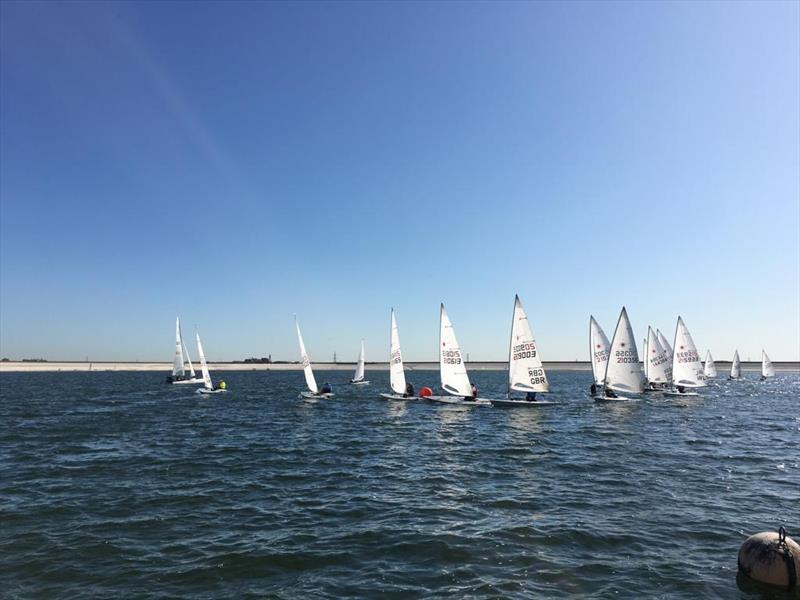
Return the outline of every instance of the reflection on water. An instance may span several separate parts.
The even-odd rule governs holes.
[[[298,400],[304,382],[302,372],[226,372],[229,394],[206,398],[162,383],[163,375],[142,373],[1,374],[0,385],[0,584],[10,597],[80,597],[90,593],[104,597],[280,597],[284,598],[393,597],[511,598],[562,597],[758,598],[759,591],[740,591],[736,584],[736,553],[746,534],[797,522],[800,488],[798,375],[783,375],[762,384],[749,375],[739,382],[718,381],[698,398],[667,399],[655,393],[635,402],[597,404],[587,397],[589,373],[549,372],[554,406],[498,409],[376,399],[379,390],[388,389],[388,374],[375,373],[370,387],[348,387],[349,372],[324,374],[338,393],[332,400]],[[483,396],[496,397],[505,393],[506,373],[481,371],[474,376]],[[435,381],[435,373],[413,373],[421,381]]]

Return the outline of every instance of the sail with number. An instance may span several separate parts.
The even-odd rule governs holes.
[[[206,360],[200,338],[199,333],[196,333],[196,340],[198,351],[199,356],[201,364],[201,369],[204,387],[205,389],[212,390],[213,386]]]
[[[635,342],[635,337],[625,307],[623,307],[611,342],[608,361],[606,365],[605,386],[616,391],[639,393],[644,390],[644,375],[642,366],[639,360],[638,353]]]
[[[775,374],[775,370],[773,364],[766,353],[762,348],[762,377],[767,378],[773,377]]]
[[[734,356],[731,366],[730,377],[732,379],[737,379],[740,377],[741,373],[740,360],[738,350],[736,350]]]
[[[665,351],[667,355],[670,364],[670,368],[673,369],[673,349],[663,334],[657,328],[657,337],[660,344]]]
[[[179,318],[176,318],[176,331],[175,333],[176,337],[175,350],[172,373],[173,377],[182,377],[185,373],[182,346]]]
[[[590,354],[592,365],[594,380],[597,385],[602,385],[604,381],[610,346],[608,338],[593,316],[590,316]]]
[[[532,392],[549,392],[549,386],[529,321],[518,295],[515,298],[509,352],[509,391]]]
[[[704,375],[707,380],[713,378],[717,377],[717,370],[712,356],[709,349],[707,353],[704,366]]]
[[[364,341],[362,338],[361,342],[361,346],[359,355],[354,375],[352,382],[360,382],[364,380],[365,374],[365,354]]]
[[[471,386],[456,336],[448,315],[442,302],[440,309],[440,373],[442,389],[453,395],[467,397],[472,396]]]
[[[315,394],[318,393],[318,387],[314,377],[309,357],[306,350],[301,332],[297,320],[295,319],[301,357],[301,362],[303,366],[304,374],[307,386],[310,391]]]
[[[645,366],[645,375],[648,383],[656,383],[667,384],[671,380],[672,374],[672,369],[670,365],[670,361],[666,351],[660,343],[656,334],[651,327],[648,327],[648,334],[646,340],[644,359],[643,362]]]
[[[674,341],[673,360],[673,382],[674,386],[691,387],[702,387],[706,386],[703,367],[696,346],[688,329],[680,316],[677,321]]]
[[[395,317],[394,311],[392,308],[391,313],[390,344],[390,386],[392,391],[396,394],[404,394],[406,390],[406,383],[400,346],[398,328]]]

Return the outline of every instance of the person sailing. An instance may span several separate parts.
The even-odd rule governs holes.
[[[596,383],[593,382],[590,388],[590,395],[593,397],[597,395],[597,387]]]
[[[414,395],[414,388],[413,386],[409,381],[406,385],[405,391],[403,395],[403,397],[413,397]]]
[[[528,391],[526,394],[526,401],[531,402],[536,402],[536,392],[534,391]]]
[[[605,396],[608,398],[616,398],[618,397],[616,393],[610,388],[606,387],[604,391]]]
[[[473,382],[471,385],[471,394],[473,395],[465,397],[464,400],[469,401],[473,401],[477,399],[478,395],[478,390],[475,384]]]

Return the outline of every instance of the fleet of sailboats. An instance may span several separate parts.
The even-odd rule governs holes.
[[[662,393],[667,396],[697,396],[697,390],[708,385],[708,381],[717,376],[717,369],[709,349],[703,362],[693,339],[682,317],[678,316],[672,347],[660,331],[649,326],[643,342],[643,356],[640,360],[631,323],[626,308],[622,307],[614,333],[610,342],[594,316],[590,316],[589,336],[592,377],[591,396],[598,401],[629,400],[645,391]],[[406,381],[397,323],[393,307],[390,313],[389,392],[378,394],[383,398],[393,400],[420,400],[469,406],[537,406],[557,403],[536,397],[551,390],[530,322],[520,299],[516,294],[514,301],[509,346],[507,391],[504,398],[481,398],[470,380],[455,330],[444,305],[440,303],[439,356],[439,373],[442,393],[435,395],[425,386],[416,394],[412,385]],[[227,387],[224,381],[213,385],[199,333],[196,337],[202,377],[197,377],[181,334],[180,319],[176,317],[175,334],[175,350],[171,374],[166,382],[176,384],[193,383],[202,385],[197,393],[208,394],[224,392]],[[300,397],[308,399],[330,398],[334,396],[329,384],[318,387],[298,322],[294,317],[307,391],[300,391]],[[356,386],[370,383],[365,378],[365,342],[362,338],[354,375],[350,382]],[[762,349],[761,381],[775,376],[775,369],[766,351]],[[731,362],[730,381],[741,378],[741,364],[737,349]]]
[[[203,378],[197,378],[189,355],[188,348],[185,347],[182,336],[179,317],[176,320],[175,334],[176,338],[175,345],[175,352],[173,360],[173,364],[172,375],[167,377],[166,382],[172,384],[203,384]],[[185,364],[188,360],[189,376],[186,376]]]

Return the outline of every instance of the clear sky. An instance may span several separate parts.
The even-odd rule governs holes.
[[[186,335],[198,324],[207,352],[215,360],[263,356],[296,360],[298,353],[292,314],[297,313],[312,360],[355,359],[360,338],[365,336],[369,361],[388,355],[389,308],[396,307],[404,354],[409,360],[437,358],[439,302],[444,300],[465,352],[474,360],[505,359],[514,294],[521,295],[545,360],[588,360],[588,320],[593,313],[611,337],[621,305],[626,305],[639,340],[650,323],[673,335],[677,314],[682,315],[701,351],[729,360],[735,350],[756,360],[764,346],[775,361],[800,359],[800,4],[796,2],[333,3],[224,2],[58,3],[0,2],[0,354],[13,358],[171,360],[174,317],[181,315]]]

